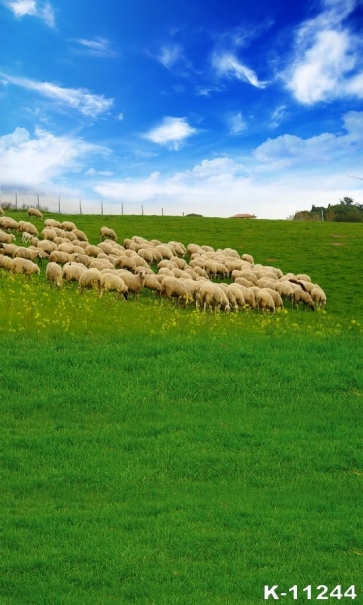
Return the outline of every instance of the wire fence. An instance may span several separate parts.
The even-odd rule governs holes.
[[[30,193],[14,192],[6,192],[2,191],[0,194],[0,207],[5,210],[9,208],[19,210],[34,207],[46,212],[69,215],[68,214],[80,215],[84,214],[111,215],[137,214],[142,215],[146,214],[153,215],[164,215],[164,208],[156,208],[155,204],[144,211],[144,205],[134,203],[112,202],[98,199],[89,199],[85,200],[61,196],[54,196]],[[184,212],[178,214],[184,216]]]

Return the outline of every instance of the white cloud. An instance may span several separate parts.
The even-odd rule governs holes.
[[[180,60],[184,59],[183,48],[178,44],[168,45],[162,46],[159,52],[156,57],[158,61],[168,69],[170,69]]]
[[[185,118],[181,118],[165,117],[160,125],[151,130],[147,133],[143,135],[143,137],[159,145],[164,145],[173,150],[179,150],[184,140],[197,132],[197,129],[190,126]]]
[[[17,18],[21,18],[27,15],[37,17],[46,22],[49,27],[54,27],[55,23],[55,17],[53,9],[50,3],[46,2],[42,3],[35,0],[5,0],[5,4],[14,14]]]
[[[363,112],[350,111],[343,116],[343,124],[345,132],[340,134],[324,133],[307,139],[303,139],[295,135],[286,134],[274,139],[269,139],[255,149],[253,155],[258,161],[270,164],[270,169],[288,167],[314,165],[323,169],[324,165],[334,165],[338,162],[343,162],[347,165],[355,160],[357,154],[363,152]]]
[[[112,176],[114,173],[111,171],[99,171],[93,168],[89,168],[84,174],[87,176],[92,176],[90,177],[99,176]]]
[[[37,128],[33,139],[25,128],[16,128],[13,133],[0,137],[1,171],[1,179],[2,187],[12,187],[32,189],[40,187],[51,187],[53,180],[63,176],[67,172],[79,171],[85,158],[94,153],[107,154],[106,149],[85,142],[81,139],[68,136],[57,137],[47,131]]]
[[[87,53],[93,56],[103,57],[110,58],[119,56],[115,51],[110,48],[110,43],[107,39],[100,37],[96,37],[90,40],[86,39],[76,39],[75,42],[79,44]]]
[[[247,123],[241,112],[238,112],[234,114],[230,114],[227,119],[228,124],[229,128],[229,133],[233,135],[237,135],[247,129]]]
[[[257,88],[265,88],[266,82],[259,81],[258,77],[254,71],[240,62],[233,52],[215,51],[212,57],[212,65],[219,77],[230,78],[234,78],[248,83]]]
[[[324,5],[325,10],[316,17],[303,23],[297,31],[295,42],[294,57],[290,65],[283,75],[287,87],[299,102],[309,105],[319,102],[349,96],[363,98],[363,64],[361,59],[363,48],[362,41],[347,26],[343,28],[343,21],[353,9],[355,4],[354,0],[325,0]]]
[[[33,90],[45,97],[53,100],[55,103],[75,109],[85,116],[95,118],[104,113],[110,110],[113,104],[114,100],[105,98],[104,95],[96,95],[91,93],[86,89],[81,88],[77,89],[65,88],[53,83],[36,81],[25,78],[14,77],[1,74],[8,82],[29,90]]]
[[[121,112],[115,116],[115,119],[118,121],[123,121],[124,119],[124,114]]]

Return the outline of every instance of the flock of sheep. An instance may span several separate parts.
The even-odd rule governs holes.
[[[50,284],[60,288],[64,282],[77,281],[80,293],[86,288],[93,288],[102,296],[105,292],[113,291],[124,300],[131,294],[136,299],[143,288],[155,291],[160,301],[162,296],[186,304],[192,303],[197,308],[210,309],[214,312],[247,309],[273,312],[284,307],[284,301],[288,300],[293,308],[298,308],[300,303],[312,310],[326,305],[326,295],[319,285],[313,283],[308,275],[288,273],[284,275],[280,269],[255,263],[253,257],[248,254],[239,255],[236,250],[229,248],[214,250],[211,246],[190,244],[186,248],[181,242],[173,241],[165,243],[155,239],[150,241],[142,237],[135,236],[119,244],[114,230],[102,226],[100,232],[100,244],[90,245],[86,234],[69,221],[60,222],[54,219],[46,219],[40,235],[34,224],[26,221],[17,221],[4,215],[0,208],[0,269],[28,275],[39,274],[43,259],[47,260],[45,275]],[[42,220],[42,213],[36,208],[30,208],[27,215]],[[31,245],[17,246],[15,233],[21,235],[22,243]],[[157,267],[156,273],[150,266]]]

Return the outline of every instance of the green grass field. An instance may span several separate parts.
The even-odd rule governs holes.
[[[253,313],[225,314],[197,313],[191,309],[177,309],[166,300],[160,307],[153,294],[141,293],[139,301],[120,302],[110,293],[100,300],[93,291],[80,295],[72,284],[56,292],[40,277],[11,276],[0,269],[1,401],[1,462],[0,605],[102,605],[110,603],[148,605],[256,605],[264,602],[264,585],[277,585],[284,601],[294,603],[289,587],[298,585],[298,602],[310,602],[302,588],[311,585],[313,602],[319,585],[345,590],[355,584],[356,603],[363,603],[363,506],[362,409],[363,405],[361,260],[363,253],[363,226],[358,224],[318,223],[163,217],[117,217],[83,216],[73,218],[95,244],[101,224],[113,226],[121,239],[132,235],[234,248],[252,254],[257,262],[278,266],[284,271],[305,272],[324,288],[328,299],[326,313],[290,310],[272,316]],[[23,213],[12,214],[19,221]]]

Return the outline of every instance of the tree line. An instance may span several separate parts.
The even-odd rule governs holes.
[[[363,222],[363,204],[357,203],[351,198],[346,196],[336,204],[329,204],[328,207],[312,205],[311,211],[297,211],[293,216],[289,217],[293,220],[306,221],[322,221],[322,220],[334,222]]]

